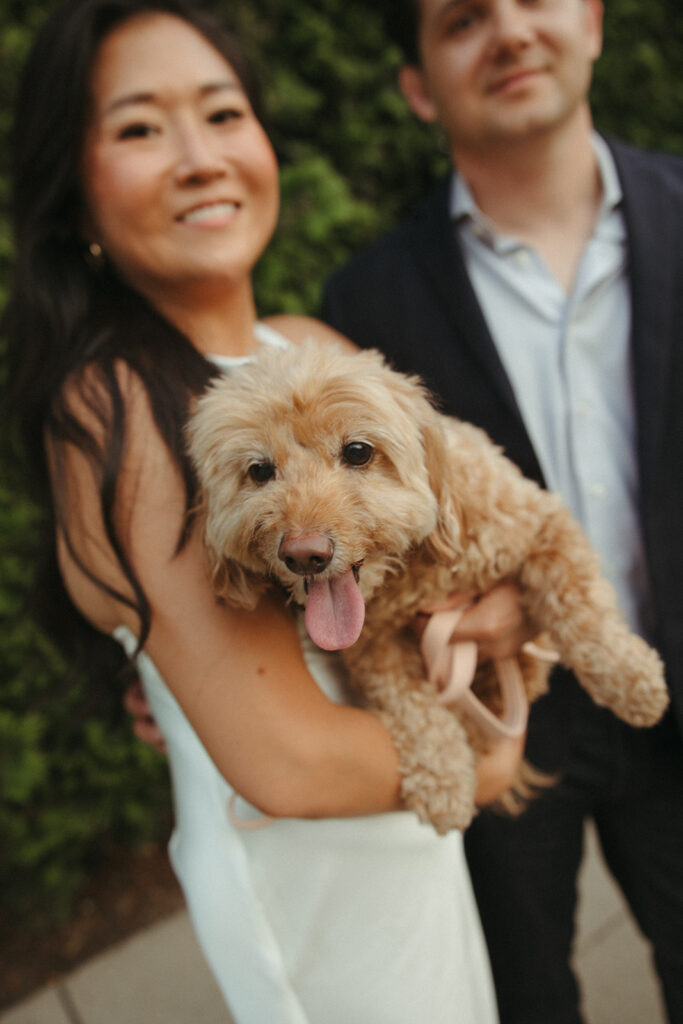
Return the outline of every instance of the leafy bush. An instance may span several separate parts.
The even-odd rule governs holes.
[[[132,739],[128,723],[122,717],[119,695],[115,695],[114,713],[108,714],[89,699],[90,683],[74,675],[24,611],[40,519],[36,509],[17,490],[2,483],[0,487],[0,618],[3,640],[0,650],[0,677],[3,681],[0,718],[0,887],[5,897],[5,907],[36,923],[66,916],[78,886],[89,866],[105,853],[113,838],[134,841],[159,837],[168,830],[169,805],[165,763],[161,757]]]

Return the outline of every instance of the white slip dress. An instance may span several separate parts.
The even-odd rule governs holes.
[[[441,837],[407,811],[355,818],[312,820],[279,819],[258,830],[236,827],[227,811],[232,789],[218,771],[151,659],[143,652],[137,656],[137,666],[150,708],[166,740],[176,820],[168,849],[200,944],[236,1024],[495,1024],[497,1016],[486,950],[467,870],[460,832]],[[300,623],[302,647],[309,670],[325,694],[336,703],[346,701],[343,665],[338,657],[314,647]],[[131,655],[137,642],[129,629],[121,626],[113,633]],[[260,813],[238,797],[234,810],[242,818],[260,818]],[[258,324],[259,341],[282,345],[287,341]]]

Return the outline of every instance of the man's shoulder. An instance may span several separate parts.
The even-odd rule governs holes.
[[[357,254],[329,277],[328,288],[342,286],[347,282],[354,282],[378,275],[389,278],[394,275],[398,264],[413,258],[418,236],[425,230],[429,231],[430,224],[437,224],[448,217],[448,182],[442,182],[433,192],[416,204],[412,210],[394,226]]]
[[[638,176],[641,181],[670,187],[677,191],[683,190],[683,156],[678,154],[641,148],[625,142],[608,137],[607,141],[614,156],[621,178]]]

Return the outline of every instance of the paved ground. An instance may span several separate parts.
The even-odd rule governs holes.
[[[103,953],[81,967],[61,983],[41,991],[0,1016],[0,1024],[195,1024],[230,1024],[231,1019],[197,948],[184,910]],[[666,1024],[646,946],[635,930],[619,894],[604,871],[593,837],[589,832],[589,852],[582,871],[580,917],[575,961],[583,989],[586,1017],[588,1024]]]

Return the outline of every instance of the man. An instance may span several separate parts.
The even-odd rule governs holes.
[[[569,965],[584,818],[594,817],[605,855],[653,949],[671,1023],[683,1023],[683,543],[679,527],[683,484],[682,232],[683,160],[645,154],[594,135],[588,98],[592,67],[602,48],[601,0],[392,0],[389,22],[400,35],[407,57],[399,85],[417,117],[443,125],[455,174],[408,220],[334,276],[325,290],[324,318],[357,343],[382,349],[398,369],[420,373],[441,399],[443,410],[483,426],[529,476],[560,492],[588,531],[632,625],[655,642],[667,665],[673,707],[655,730],[633,730],[590,702],[570,677],[556,673],[550,695],[533,707],[526,753],[537,766],[558,773],[560,781],[514,821],[483,811],[465,837],[471,870],[490,950],[503,1024],[576,1024],[581,1021],[577,986]]]

